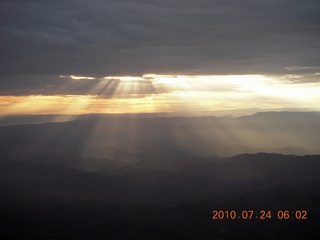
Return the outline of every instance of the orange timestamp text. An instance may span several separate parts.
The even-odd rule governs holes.
[[[240,211],[232,210],[213,210],[212,213],[212,219],[214,220],[218,220],[229,219],[234,220],[238,219],[247,220],[253,219],[264,220],[272,219],[285,220],[293,219],[298,220],[307,220],[307,214],[308,214],[307,210],[296,210],[292,211],[288,210],[279,210],[275,211],[267,210],[261,210],[257,211],[253,210],[244,210]]]

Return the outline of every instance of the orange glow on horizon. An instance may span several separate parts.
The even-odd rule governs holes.
[[[161,98],[158,98],[155,104],[153,97],[122,99],[105,99],[90,95],[78,95],[50,96],[33,95],[29,96],[0,96],[0,110],[3,115],[30,114],[68,114],[72,115],[97,113],[101,114],[106,113],[114,114],[119,113],[142,113],[165,112],[170,112],[176,109],[169,109],[167,105],[167,101],[161,101]]]
[[[288,79],[267,77],[262,75],[254,75],[202,76],[146,74],[140,77],[124,76],[112,76],[99,79],[101,81],[93,81],[91,87],[86,94],[76,95],[67,94],[61,95],[2,96],[0,96],[0,109],[1,115],[29,114],[68,114],[113,113],[142,113],[175,112],[214,111],[227,111],[253,109],[271,110],[292,109],[302,109],[316,111],[320,111],[320,83],[301,83],[297,84],[290,82],[291,75]],[[66,81],[65,88],[72,92],[72,88],[79,88],[81,81],[89,81],[95,78],[84,76],[59,76],[75,80],[75,82]]]

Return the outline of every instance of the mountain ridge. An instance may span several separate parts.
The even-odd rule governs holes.
[[[136,118],[100,118],[80,119],[68,122],[4,126],[0,127],[0,135],[3,140],[11,138],[22,139],[28,143],[23,147],[30,149],[53,149],[74,152],[87,157],[113,158],[118,151],[138,154],[143,153],[154,157],[173,152],[188,152],[189,155],[202,156],[218,155],[223,156],[233,156],[244,152],[253,153],[261,151],[303,155],[310,154],[319,154],[320,144],[320,115],[311,113],[312,117],[305,113],[263,113],[246,117],[232,118],[204,117]],[[296,115],[296,117],[287,117],[287,114]],[[17,145],[17,149],[22,148]]]

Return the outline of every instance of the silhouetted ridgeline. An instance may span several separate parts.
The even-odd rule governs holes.
[[[300,155],[313,154],[319,154],[320,144],[320,113],[270,112],[267,113],[260,113],[250,116],[236,118],[220,117],[196,117],[154,118],[121,117],[105,118],[101,116],[92,116],[68,122],[21,125],[0,127],[0,138],[21,141],[15,148],[15,152],[19,146],[19,150],[36,151],[40,149],[70,151],[84,156],[128,160],[128,156],[146,154],[153,158],[158,158],[162,159],[175,154],[206,156],[214,155],[225,156],[230,156],[246,152],[249,153],[264,152]]]
[[[60,123],[35,124],[0,127],[0,239],[318,239],[320,235],[319,227],[320,221],[320,155],[287,155],[276,153],[244,153],[231,156],[233,152],[249,149],[256,151],[260,149],[285,149],[289,151],[317,151],[313,147],[319,145],[319,115],[311,113],[303,116],[298,113],[264,113],[235,119],[229,118],[199,117],[195,118],[120,118],[108,119],[92,118]],[[258,215],[261,210],[272,210],[272,219],[261,220],[257,219],[245,220],[235,219],[211,220],[214,209],[228,211],[254,210]],[[277,219],[277,210],[307,210],[307,220],[290,219],[286,220]],[[221,157],[218,153],[223,153],[229,157]]]
[[[59,154],[65,161],[58,158],[56,163],[51,152],[48,156],[49,164],[45,155],[36,159],[1,159],[0,165],[1,213],[1,234],[8,239],[42,238],[47,239],[69,239],[69,237],[99,239],[103,238],[116,239],[144,239],[162,237],[169,239],[184,238],[193,240],[197,236],[207,239],[214,237],[222,239],[231,239],[235,236],[241,237],[267,239],[271,237],[275,239],[291,238],[296,239],[305,236],[311,238],[318,237],[320,187],[320,156],[300,156],[259,153],[260,154],[244,154],[228,158],[196,158],[192,160],[175,159],[156,164],[144,159],[129,165],[116,165],[112,160],[105,160],[105,164],[101,164],[101,169],[92,167],[90,172],[78,169],[80,165],[93,159],[82,159],[81,157],[71,156],[73,164],[67,163],[69,155]],[[280,221],[276,219],[268,220],[210,220],[212,209],[232,210],[241,211],[247,209],[276,211],[282,209],[298,210],[304,209],[308,210],[308,221],[292,220]],[[76,164],[77,159],[81,164]]]

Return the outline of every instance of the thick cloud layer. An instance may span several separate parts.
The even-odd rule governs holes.
[[[98,77],[114,75],[141,75],[147,73],[170,74],[280,74],[317,73],[320,60],[320,2],[316,0],[227,0],[120,0],[77,0],[60,1],[38,0],[0,0],[0,27],[1,45],[0,49],[1,61],[0,67],[1,87],[9,90],[14,86],[22,89],[29,79],[28,87],[35,81],[47,84],[53,82],[50,76],[71,75],[94,76]]]

